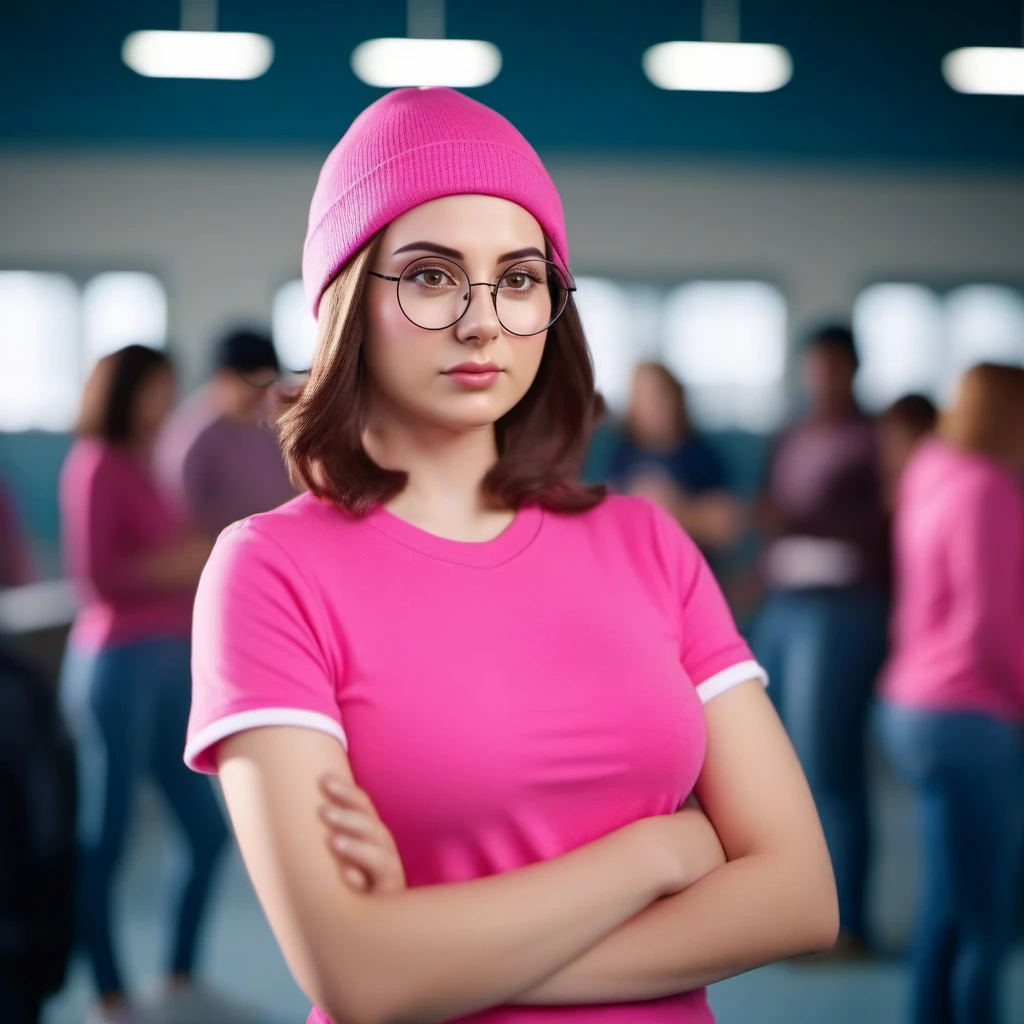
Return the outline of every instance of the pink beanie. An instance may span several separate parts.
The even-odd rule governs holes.
[[[308,230],[303,252],[302,269],[306,297],[316,316],[322,293],[331,280],[367,240],[401,214],[428,201],[449,195],[473,193],[505,198],[525,208],[535,217],[552,245],[555,260],[568,270],[568,251],[563,211],[557,190],[535,151],[510,122],[484,105],[450,88],[404,88],[387,94],[362,111],[329,155],[320,173],[311,204]]]

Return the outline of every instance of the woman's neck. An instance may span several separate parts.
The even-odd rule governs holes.
[[[404,470],[409,474],[409,482],[401,494],[387,504],[388,510],[403,519],[430,532],[453,539],[474,541],[491,539],[507,527],[512,517],[512,510],[495,508],[482,490],[482,481],[498,458],[494,426],[473,430],[424,429],[421,425],[412,430],[389,425],[366,428],[363,438],[364,446],[373,460],[383,467]]]

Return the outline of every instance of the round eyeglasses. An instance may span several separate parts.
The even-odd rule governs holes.
[[[425,330],[444,330],[457,324],[469,309],[473,287],[482,286],[489,288],[497,317],[503,328],[510,334],[524,337],[542,333],[556,321],[565,309],[569,293],[577,290],[568,275],[553,263],[542,259],[525,259],[505,270],[497,282],[471,282],[467,271],[455,261],[445,258],[430,256],[416,259],[409,263],[397,277],[370,271],[371,275],[383,280],[396,282],[398,303],[406,318],[415,325]]]

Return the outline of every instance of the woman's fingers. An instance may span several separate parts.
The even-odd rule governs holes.
[[[343,858],[346,865],[346,873],[350,870],[356,870],[367,879],[369,889],[376,891],[388,890],[402,887],[400,869],[394,854],[374,842],[343,835],[336,835],[331,838],[331,843],[337,855]]]
[[[336,806],[322,806],[320,810],[321,816],[329,828],[364,837],[369,837],[378,831],[378,822],[361,811],[340,808]]]
[[[368,795],[352,783],[348,783],[334,776],[325,776],[321,781],[321,787],[324,793],[331,802],[345,806],[354,807],[376,816],[376,811]]]

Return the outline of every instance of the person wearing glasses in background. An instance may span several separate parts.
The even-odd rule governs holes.
[[[236,523],[221,535],[199,586],[194,624],[194,690],[186,759],[197,771],[218,772],[248,871],[297,982],[317,1005],[310,1021],[669,1022],[711,1022],[704,985],[766,962],[829,946],[837,932],[837,905],[829,860],[808,787],[763,686],[764,680],[694,542],[656,504],[577,482],[596,402],[590,357],[575,304],[560,197],[534,150],[503,116],[451,89],[431,88],[390,92],[359,116],[322,167],[310,214],[302,275],[320,330],[311,375],[282,418],[282,448],[308,492],[277,509]]]
[[[230,523],[252,514],[273,509],[296,495],[282,458],[272,421],[280,371],[278,359],[270,338],[255,331],[239,330],[227,334],[217,346],[214,371],[209,382],[172,414],[157,447],[158,475],[193,524],[213,539]]]

